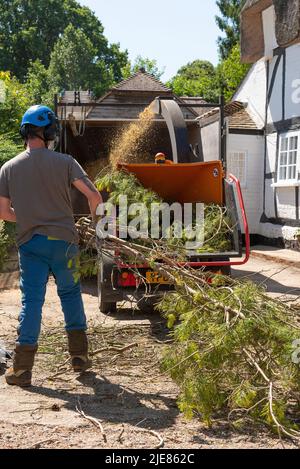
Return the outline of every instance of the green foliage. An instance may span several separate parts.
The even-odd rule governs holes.
[[[8,258],[9,254],[9,250],[15,245],[16,241],[16,227],[15,223],[5,222],[0,221],[0,271],[3,269],[4,265]]]
[[[27,75],[29,62],[39,60],[48,69],[51,53],[56,43],[69,25],[82,32],[89,40],[95,50],[95,56],[100,63],[104,63],[107,68],[112,70],[114,80],[118,82],[122,77],[121,69],[127,64],[127,52],[122,52],[118,44],[109,45],[104,33],[102,24],[91,10],[87,7],[81,6],[76,0],[41,0],[37,1],[29,0],[0,0],[0,69],[9,70],[18,78],[23,81]]]
[[[2,82],[4,89],[4,99],[1,99],[0,104],[0,134],[8,134],[16,136],[18,135],[21,119],[24,113],[30,105],[30,98],[24,85],[22,85],[14,76],[13,78],[9,72],[4,72],[0,71],[0,79]]]
[[[134,175],[123,171],[106,171],[106,173],[98,178],[95,183],[99,191],[105,191],[109,192],[109,197],[108,202],[117,206],[118,205],[120,196],[126,195],[128,204],[143,204],[147,210],[147,218],[148,224],[144,221],[150,232],[151,212],[154,204],[162,205],[163,201],[154,191],[145,188],[141,185]],[[202,247],[197,250],[200,254],[215,252],[224,252],[232,250],[232,232],[231,221],[226,213],[226,209],[216,205],[211,204],[204,207],[204,242]],[[167,245],[170,251],[174,251],[178,256],[180,252],[184,259],[186,258],[185,245],[189,239],[187,231],[184,228],[181,239],[175,236],[175,221],[169,229],[167,233],[161,233],[161,237],[168,235]],[[135,216],[128,216],[129,221]],[[193,228],[197,228],[196,223]]]
[[[233,95],[245,77],[249,70],[250,66],[249,64],[242,64],[241,61],[240,49],[239,45],[235,45],[230,52],[228,57],[220,63],[217,69],[217,74],[220,85],[223,89],[224,94],[226,101],[230,101]]]
[[[72,271],[74,279],[77,282],[82,279],[89,278],[97,275],[98,267],[97,256],[95,256],[95,252],[91,249],[82,249],[77,257],[71,258],[68,262],[68,268]]]
[[[0,135],[0,167],[12,158],[16,156],[23,151],[24,147],[20,144],[16,144],[12,139],[10,139],[3,135]]]
[[[128,62],[124,68],[122,70],[122,74],[124,79],[128,78],[132,75],[137,72],[141,69],[143,69],[148,73],[152,75],[159,80],[160,80],[165,70],[163,69],[159,69],[157,62],[155,59],[144,58],[140,55],[138,55],[133,63]]]
[[[32,105],[41,103],[50,107],[53,108],[54,102],[54,94],[58,92],[59,88],[55,87],[54,80],[52,80],[48,71],[38,58],[37,60],[33,62],[31,61],[29,65],[26,80],[25,87],[30,98]]]
[[[91,89],[96,76],[97,68],[95,62],[96,50],[90,40],[81,30],[69,25],[65,30],[62,36],[59,38],[52,51],[48,74],[52,79],[54,84],[60,89]]]
[[[172,89],[174,93],[180,96],[199,96],[211,102],[216,102],[220,93],[217,78],[215,67],[210,62],[201,60],[195,60],[195,61],[184,66],[178,71],[176,76],[171,79],[167,84]]]
[[[204,212],[204,243],[202,247],[198,251],[199,253],[208,252],[224,252],[232,250],[232,224],[230,219],[227,213],[226,214],[226,209],[214,204],[205,205]]]
[[[119,195],[127,195],[128,205],[134,203],[142,203],[146,205],[147,209],[151,210],[151,203],[160,203],[162,202],[159,196],[154,192],[143,187],[139,182],[134,175],[123,171],[107,171],[105,175],[100,176],[95,182],[97,189],[100,191],[106,190],[109,194],[108,202],[118,205]]]
[[[222,60],[227,59],[232,49],[235,45],[239,43],[240,35],[240,15],[242,8],[245,4],[245,0],[219,0],[216,2],[222,16],[216,16],[216,21],[219,29],[226,35],[218,38],[219,54]]]
[[[263,288],[249,281],[237,281],[217,275],[211,284],[205,282],[205,272],[197,280],[179,277],[175,293],[165,295],[158,307],[167,320],[174,340],[173,345],[165,349],[162,361],[162,369],[171,375],[180,388],[179,408],[189,417],[200,416],[208,425],[221,413],[228,414],[233,422],[245,417],[262,422],[281,432],[284,427],[289,432],[296,428],[293,419],[299,411],[300,367],[292,362],[292,342],[299,337],[300,327],[296,317],[298,313],[284,303],[269,298]]]

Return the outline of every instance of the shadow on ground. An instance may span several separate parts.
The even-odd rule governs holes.
[[[81,393],[73,394],[64,390],[57,390],[43,386],[34,386],[27,389],[31,393],[65,401],[65,409],[75,411],[79,401],[82,409],[87,415],[107,422],[116,423],[127,423],[135,426],[139,421],[145,420],[144,426],[151,429],[160,429],[168,427],[173,424],[179,412],[177,407],[175,398],[164,396],[154,392],[138,392],[128,387],[113,383],[104,377],[99,377],[93,372],[87,372],[76,379],[84,386],[90,389],[91,393]]]
[[[237,270],[233,269],[232,272],[234,278],[242,279],[247,279],[265,287],[267,292],[272,293],[287,294],[300,295],[300,288],[295,288],[295,286],[288,286],[281,283],[277,281],[273,278],[277,275],[277,273],[272,277],[259,272],[242,270]],[[281,269],[285,271],[285,268]]]

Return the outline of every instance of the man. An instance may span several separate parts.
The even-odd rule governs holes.
[[[102,198],[81,167],[71,156],[48,150],[49,143],[56,138],[59,128],[57,118],[49,107],[38,105],[28,109],[23,118],[20,131],[26,146],[26,150],[5,164],[0,171],[0,219],[17,223],[17,242],[19,250],[20,284],[22,295],[22,309],[19,317],[18,338],[16,343],[13,366],[6,374],[6,380],[9,385],[30,386],[35,353],[37,352],[43,306],[48,279],[50,272],[54,276],[64,315],[70,354],[74,371],[81,372],[87,369],[90,365],[88,358],[88,346],[86,332],[86,321],[79,283],[74,280],[74,268],[70,268],[71,261],[78,253],[78,237],[73,216],[70,191],[73,184],[88,200],[92,216],[95,216],[97,206],[102,202]]]

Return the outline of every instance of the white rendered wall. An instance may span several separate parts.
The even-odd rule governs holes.
[[[288,226],[284,226],[276,225],[269,223],[261,223],[259,229],[259,234],[260,234],[265,237],[272,239],[282,238],[288,241],[292,241],[295,239],[295,235],[298,230],[298,228],[293,228]]]
[[[300,44],[296,44],[286,49],[286,75],[285,98],[285,119],[287,119],[300,116]]]
[[[263,127],[265,120],[266,87],[266,62],[262,59],[253,65],[244,81],[234,96],[232,100],[240,101],[248,104],[247,110],[259,128]]]
[[[264,140],[263,136],[233,134],[229,134],[228,138],[227,147],[228,153],[235,152],[246,152],[246,186],[242,188],[243,197],[251,235],[252,234],[258,234],[259,223],[262,213],[263,192],[264,170]]]

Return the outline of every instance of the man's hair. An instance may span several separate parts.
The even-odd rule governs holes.
[[[44,127],[40,127],[29,124],[26,125],[24,140],[26,141],[31,138],[36,138],[37,135],[43,136]]]

